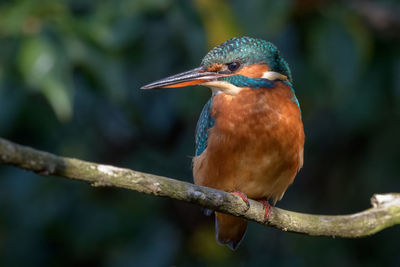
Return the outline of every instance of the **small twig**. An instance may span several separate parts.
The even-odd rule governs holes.
[[[242,217],[261,224],[268,225],[286,231],[318,236],[347,237],[352,238],[370,235],[392,226],[400,223],[400,194],[396,193],[373,196],[372,200],[373,208],[354,214],[334,216],[303,214],[272,207],[268,221],[264,222],[264,211],[262,205],[256,201],[250,200],[250,209],[239,197],[229,193],[168,178],[126,169],[83,161],[77,159],[61,157],[45,152],[40,151],[13,143],[4,139],[0,138],[0,163],[14,166],[35,172],[41,175],[50,175],[85,181],[94,186],[110,186],[128,189],[151,195],[167,197],[199,205],[206,208]]]

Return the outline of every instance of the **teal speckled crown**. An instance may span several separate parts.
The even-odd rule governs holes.
[[[213,64],[225,64],[233,62],[239,62],[247,65],[264,62],[269,66],[271,70],[282,74],[288,77],[289,81],[292,82],[292,76],[288,64],[281,56],[279,51],[276,46],[269,42],[259,39],[248,37],[235,37],[221,44],[209,51],[200,64],[203,66],[210,66]]]

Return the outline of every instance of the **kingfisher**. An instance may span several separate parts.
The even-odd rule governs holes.
[[[150,83],[140,88],[145,89],[171,88],[197,85],[201,85],[211,88],[212,94],[202,111],[196,128],[195,141],[195,155],[193,159],[193,177],[196,184],[229,192],[239,196],[248,204],[248,198],[260,201],[264,206],[266,220],[269,216],[270,199],[274,205],[281,199],[303,164],[303,150],[305,137],[299,103],[295,95],[291,72],[288,65],[275,45],[262,39],[247,37],[237,37],[226,41],[209,51],[201,62],[200,67]],[[215,211],[216,225],[216,238],[218,243],[226,245],[233,250],[237,249],[245,234],[248,222],[244,219]]]

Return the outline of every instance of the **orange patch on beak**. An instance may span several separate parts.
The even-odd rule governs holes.
[[[178,83],[165,86],[160,87],[162,88],[173,88],[189,86],[200,84],[201,84],[207,81],[208,80],[191,80],[193,81],[189,81]]]

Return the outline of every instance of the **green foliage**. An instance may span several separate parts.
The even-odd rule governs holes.
[[[291,210],[330,214],[352,212],[366,208],[370,196],[376,192],[400,191],[398,155],[400,130],[400,51],[395,27],[382,31],[357,7],[323,1],[213,1],[209,0],[185,1],[156,0],[108,1],[51,0],[39,1],[0,1],[0,135],[11,140],[62,155],[116,165],[191,181],[191,158],[194,154],[194,130],[197,119],[210,94],[208,90],[200,87],[142,92],[139,87],[149,82],[199,65],[209,48],[237,35],[243,35],[261,38],[276,44],[291,67],[296,93],[300,103],[306,132],[305,166],[278,206]],[[400,257],[394,244],[400,237],[396,227],[370,238],[351,240],[306,237],[272,230],[251,224],[241,248],[235,254],[214,242],[212,218],[203,216],[198,208],[175,202],[118,190],[91,188],[80,183],[45,178],[8,167],[0,167],[0,265],[60,266],[83,265],[125,266],[208,265],[264,265],[311,266],[398,265]],[[386,1],[382,7],[390,11],[395,2]]]
[[[28,86],[40,91],[46,98],[60,120],[63,121],[70,119],[72,110],[71,95],[68,91],[68,80],[62,78],[63,73],[67,71],[65,67],[64,68],[59,56],[53,47],[44,38],[36,37],[25,39],[22,43],[19,51],[18,66],[22,74],[22,76]]]

